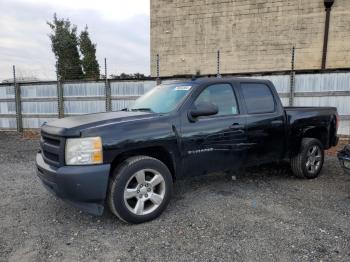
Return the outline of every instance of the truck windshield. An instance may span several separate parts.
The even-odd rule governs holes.
[[[148,111],[158,113],[168,113],[175,109],[187,95],[190,91],[192,86],[188,85],[180,84],[171,84],[167,85],[161,85],[157,86],[136,100],[134,104],[128,110],[135,111]]]

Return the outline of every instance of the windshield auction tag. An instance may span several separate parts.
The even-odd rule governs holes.
[[[181,91],[186,91],[190,90],[192,86],[178,86],[174,89],[176,90]]]

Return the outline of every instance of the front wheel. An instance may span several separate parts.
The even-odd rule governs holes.
[[[125,222],[137,224],[152,220],[159,216],[165,209],[171,197],[172,193],[173,183],[171,174],[166,165],[157,159],[146,156],[136,156],[126,160],[114,170],[113,175],[109,183],[108,202],[111,211],[117,216]]]
[[[321,171],[324,161],[324,151],[322,143],[318,139],[310,138],[303,138],[300,149],[298,154],[291,158],[291,167],[293,172],[296,177],[312,179],[317,177]]]

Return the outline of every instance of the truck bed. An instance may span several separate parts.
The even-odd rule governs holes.
[[[337,137],[336,135],[338,123],[338,115],[336,107],[284,107],[285,112],[286,116],[286,120],[287,128],[291,141],[296,141],[298,136],[306,137],[310,136],[313,137],[317,137],[325,146],[325,150],[337,144]],[[309,130],[310,130],[313,129],[311,134]]]

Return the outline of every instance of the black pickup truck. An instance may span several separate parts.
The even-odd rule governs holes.
[[[115,215],[128,223],[139,223],[151,220],[159,216],[166,207],[172,195],[174,180],[179,177],[198,175],[216,171],[226,171],[254,165],[285,160],[290,161],[295,176],[308,179],[317,177],[321,170],[324,160],[324,150],[337,144],[338,115],[336,108],[326,107],[283,107],[273,84],[266,80],[210,78],[157,86],[141,97],[129,108],[121,111],[84,115],[57,120],[43,126],[41,132],[40,150],[36,157],[37,173],[46,188],[61,198],[81,209],[93,214],[101,215],[106,204]]]

